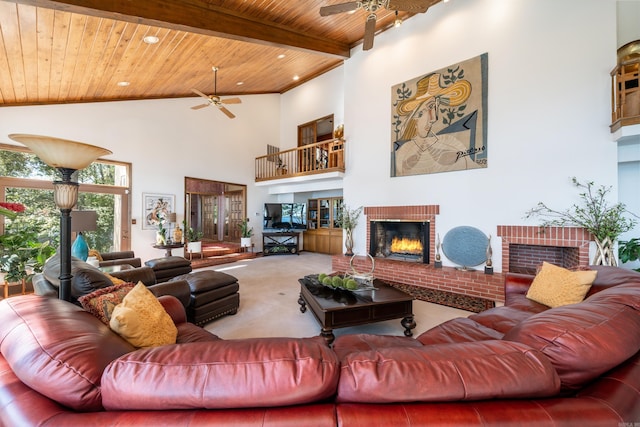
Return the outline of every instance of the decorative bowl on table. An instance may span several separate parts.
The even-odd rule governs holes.
[[[312,284],[335,290],[340,290],[353,292],[371,290],[376,289],[371,282],[346,274],[342,275],[337,274],[333,275],[329,275],[323,273],[319,274],[306,275],[305,279]]]

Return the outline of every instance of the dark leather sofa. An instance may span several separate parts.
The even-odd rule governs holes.
[[[224,426],[235,425],[286,426],[408,426],[431,425],[466,426],[625,426],[640,422],[640,274],[612,267],[601,267],[588,297],[581,303],[550,309],[523,296],[533,277],[509,274],[505,283],[506,305],[441,324],[415,338],[350,334],[337,338],[331,350],[321,338],[261,338],[225,341],[185,321],[183,306],[170,297],[160,297],[178,327],[178,344],[145,349],[134,349],[93,316],[68,302],[31,295],[15,297],[0,302],[0,425],[128,425]]]

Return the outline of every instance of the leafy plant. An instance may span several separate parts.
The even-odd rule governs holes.
[[[18,219],[7,225],[5,234],[0,237],[0,246],[1,250],[0,263],[0,270],[6,273],[5,279],[11,282],[15,282],[30,278],[35,273],[41,272],[45,262],[49,257],[55,253],[55,249],[48,240],[41,241],[40,235],[42,229],[38,223],[27,223]]]
[[[581,206],[574,204],[571,208],[564,211],[560,211],[550,208],[544,202],[539,202],[536,207],[527,212],[525,218],[537,216],[544,218],[542,226],[574,226],[583,227],[601,241],[608,238],[613,242],[621,234],[632,229],[636,223],[635,219],[626,217],[626,214],[635,215],[627,211],[625,204],[619,203],[610,206],[607,200],[607,194],[611,191],[611,187],[600,186],[596,189],[593,182],[582,183],[572,176],[572,183],[583,191],[579,195],[582,200]]]
[[[618,255],[621,262],[624,263],[640,260],[640,238],[633,238],[627,241],[619,241]],[[640,267],[633,270],[640,272]]]
[[[347,230],[353,230],[357,226],[358,220],[363,208],[362,206],[354,209],[350,209],[347,205],[343,205],[341,211],[338,216],[336,220],[336,225],[341,228]]]
[[[248,224],[248,219],[244,219],[241,223],[238,224],[239,229],[240,227],[241,237],[245,238],[249,238],[252,237],[253,233],[253,228],[250,228]]]
[[[188,243],[189,242],[196,242],[201,240],[203,236],[203,232],[198,230],[195,230],[191,227],[187,227],[186,225],[186,221],[183,221],[183,227],[185,231],[185,237]]]

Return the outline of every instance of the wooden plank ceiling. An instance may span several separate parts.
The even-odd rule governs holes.
[[[0,0],[0,106],[69,103],[196,96],[190,90],[194,87],[209,95],[214,91],[213,65],[219,67],[216,93],[220,96],[271,93],[282,93],[339,65],[349,56],[349,50],[362,41],[367,13],[363,10],[324,17],[319,16],[319,7],[343,3],[345,0],[109,0]],[[391,28],[396,17],[391,10],[381,9],[377,14],[377,32]],[[151,45],[142,41],[148,35],[158,36],[160,42]],[[399,17],[406,19],[412,15],[401,11]],[[128,82],[129,86],[121,86],[118,82]]]

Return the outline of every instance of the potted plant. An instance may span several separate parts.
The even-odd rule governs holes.
[[[43,267],[46,260],[55,253],[55,249],[48,240],[41,241],[41,235],[42,225],[39,223],[27,223],[19,219],[7,224],[5,232],[0,238],[0,270],[4,275],[4,281],[12,283],[22,283],[24,289],[25,283],[30,280],[34,273],[42,272]]]
[[[625,204],[608,205],[607,196],[612,187],[601,186],[596,189],[593,182],[582,183],[572,176],[572,183],[582,191],[579,195],[582,201],[581,205],[574,204],[571,208],[564,211],[552,209],[542,202],[538,203],[536,207],[527,212],[525,218],[536,216],[544,218],[542,226],[575,226],[584,228],[593,235],[596,245],[596,254],[592,264],[617,266],[617,262],[613,250],[613,244],[621,234],[632,229],[636,225],[636,220],[625,216],[627,214],[635,215],[627,211]]]
[[[336,225],[344,230],[345,230],[345,244],[346,250],[345,255],[349,256],[353,256],[353,231],[357,225],[359,217],[363,208],[362,206],[351,210],[347,205],[343,205],[336,221]]]
[[[201,240],[203,236],[203,231],[195,230],[191,227],[186,227],[186,221],[183,221],[183,227],[185,231],[185,239],[187,242],[187,251],[191,253],[195,252],[198,253],[202,252],[202,244]]]
[[[240,229],[241,237],[241,247],[251,247],[252,243],[251,242],[251,238],[253,234],[253,228],[250,228],[248,224],[248,219],[244,219],[241,223],[237,224]]]
[[[640,260],[640,238],[633,238],[627,241],[619,241],[618,255],[621,263],[631,262]],[[636,268],[632,270],[640,272],[640,268]]]

